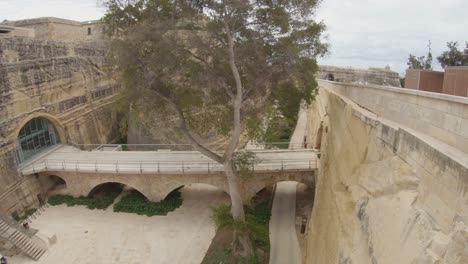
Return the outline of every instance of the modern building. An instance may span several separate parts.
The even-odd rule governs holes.
[[[427,91],[432,92],[442,93],[442,89],[444,80],[444,72],[434,71],[430,70],[412,69],[408,69],[406,73],[405,84],[405,88],[412,89]]]
[[[444,72],[435,71],[419,69],[408,69],[406,73],[405,84],[405,88],[446,94],[459,96],[468,97],[468,67],[447,67]]]

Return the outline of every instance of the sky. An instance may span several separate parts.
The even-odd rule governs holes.
[[[324,0],[316,13],[316,19],[327,24],[326,41],[331,44],[330,54],[318,60],[320,64],[361,68],[390,66],[392,70],[396,71],[402,75],[407,68],[406,63],[410,53],[419,56],[427,54],[427,42],[431,39],[434,58],[433,65],[435,70],[441,70],[440,66],[435,58],[446,48],[446,41],[458,41],[461,45],[468,41],[468,0],[463,0]],[[0,21],[50,16],[82,21],[99,19],[105,11],[101,4],[102,0],[0,0]]]

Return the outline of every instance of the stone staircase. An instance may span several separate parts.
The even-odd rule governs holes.
[[[39,260],[46,251],[46,250],[38,245],[32,238],[22,231],[15,225],[13,225],[7,220],[3,217],[0,217],[0,236],[8,241],[16,247],[21,252],[35,260]]]

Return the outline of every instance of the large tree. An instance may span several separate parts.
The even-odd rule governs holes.
[[[443,68],[447,67],[448,66],[468,66],[468,41],[464,50],[459,50],[458,47],[459,46],[458,42],[453,41],[451,42],[447,42],[447,46],[448,50],[443,52],[439,57],[437,57],[438,60]]]
[[[246,222],[239,187],[239,177],[235,163],[235,159],[242,131],[259,136],[266,113],[298,111],[302,100],[310,104],[318,86],[314,75],[317,70],[316,57],[327,53],[327,45],[320,40],[326,26],[313,20],[319,0],[193,0],[108,0],[105,18],[108,32],[112,35],[111,56],[124,84],[127,101],[148,105],[161,112],[176,115],[178,119],[176,126],[191,144],[204,155],[223,165],[229,188],[232,217],[239,223]],[[230,139],[222,154],[203,145],[198,138],[209,131],[216,131]],[[252,254],[252,247],[248,235],[238,232],[236,240],[245,256]]]

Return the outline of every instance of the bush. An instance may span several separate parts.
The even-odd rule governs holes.
[[[98,198],[98,208],[101,209],[105,209],[109,207],[114,201],[121,192],[122,190],[121,186],[116,187],[118,188],[106,189],[99,193]]]
[[[114,205],[114,212],[120,212],[135,213],[139,215],[145,215],[149,216],[158,215],[165,215],[169,212],[173,211],[182,205],[181,193],[178,191],[173,192],[165,199],[159,202],[151,202],[146,199],[143,195],[135,191],[122,198],[119,202]]]
[[[53,195],[48,198],[48,203],[53,206],[59,205],[61,204],[65,204],[68,206],[83,205],[90,209],[95,209],[95,203],[93,198],[81,196],[82,197],[75,198],[69,195]]]
[[[216,251],[209,257],[210,258],[204,260],[201,264],[221,264],[219,263],[226,264],[257,264],[259,263],[256,257],[255,256],[247,257],[234,257],[230,249],[226,249],[222,250],[220,249]]]
[[[226,205],[222,205],[216,208],[213,208],[212,218],[218,228],[230,228],[247,232],[251,238],[255,248],[261,248],[263,251],[268,252],[270,247],[269,232],[269,222],[271,217],[270,200],[268,199],[259,202],[252,207],[244,206],[246,218],[246,225],[234,221],[230,212],[230,206]]]

